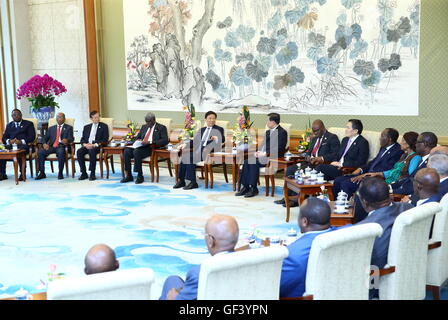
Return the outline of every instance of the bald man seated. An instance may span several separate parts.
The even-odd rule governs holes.
[[[441,199],[439,193],[440,176],[435,169],[429,168],[425,168],[418,171],[415,176],[413,180],[414,195],[411,198],[411,204],[415,206],[419,206],[427,203],[434,202],[439,202]]]
[[[108,246],[104,244],[99,244],[92,247],[87,253],[85,257],[85,268],[84,270],[86,275],[115,271],[119,268],[119,263],[116,257],[114,250]]]
[[[318,235],[330,232],[337,229],[330,226],[331,209],[327,202],[313,197],[310,197],[303,202],[300,209],[298,224],[303,235],[293,243],[288,246],[289,256],[284,259],[282,267],[280,287],[280,298],[294,298],[303,296],[305,289],[305,285],[308,260],[312,244],[314,240]]]
[[[233,252],[238,241],[239,229],[237,221],[232,216],[218,215],[213,215],[207,222],[205,228],[205,242],[209,253],[213,256],[232,253]],[[200,268],[200,264],[190,269],[187,274],[185,281],[178,276],[171,276],[167,278],[164,284],[160,300],[196,300],[197,296]]]

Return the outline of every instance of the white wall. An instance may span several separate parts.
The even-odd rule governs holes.
[[[28,7],[30,30],[30,38],[32,57],[32,73],[42,75],[47,73],[64,84],[69,91],[57,99],[61,108],[56,110],[65,113],[67,118],[76,118],[75,129],[75,135],[79,137],[82,133],[82,127],[89,122],[87,64],[85,40],[83,0],[28,0]]]

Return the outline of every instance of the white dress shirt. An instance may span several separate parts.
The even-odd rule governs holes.
[[[350,138],[349,142],[347,143],[350,143],[350,148],[346,151],[348,152],[353,145],[355,141],[359,136],[360,135],[356,135],[355,137]],[[344,160],[345,154],[341,159],[341,166],[343,166],[344,162]]]
[[[92,126],[89,139],[89,144],[92,144],[95,140],[98,127],[99,124],[92,124]]]

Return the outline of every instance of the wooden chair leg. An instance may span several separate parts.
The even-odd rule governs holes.
[[[75,178],[75,162],[73,154],[72,156],[72,162],[71,160],[72,166],[72,178]]]
[[[435,286],[427,285],[426,289],[431,291],[432,292],[433,300],[440,300],[441,298],[441,287],[437,286]]]
[[[275,195],[275,175],[271,175],[270,177],[271,181],[271,186],[272,190],[271,193],[271,197],[274,197]]]
[[[53,161],[50,161],[50,162],[52,173],[54,173],[54,170]]]
[[[110,156],[110,161],[111,165],[112,173],[115,174],[114,163],[113,155]]]
[[[265,194],[267,198],[269,195],[269,176],[267,175],[265,175],[265,180],[266,190],[266,194]]]
[[[224,162],[223,166],[223,170],[226,183],[229,183],[227,172],[227,166]]]

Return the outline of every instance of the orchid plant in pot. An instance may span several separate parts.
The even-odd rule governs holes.
[[[26,98],[31,104],[31,111],[34,117],[39,120],[39,126],[45,123],[47,123],[50,118],[54,117],[55,107],[59,108],[59,104],[54,100],[58,97],[67,92],[67,90],[63,84],[47,74],[43,75],[45,76],[36,75],[31,78],[20,87],[17,92],[17,99],[22,100],[20,99]]]

